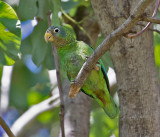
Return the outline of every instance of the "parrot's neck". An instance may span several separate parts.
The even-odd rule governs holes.
[[[57,47],[59,48],[56,47],[59,54],[65,55],[63,54],[68,54],[68,52],[71,52],[76,50],[77,46],[75,45],[77,45],[77,41],[74,41],[70,43],[65,45],[59,46]]]

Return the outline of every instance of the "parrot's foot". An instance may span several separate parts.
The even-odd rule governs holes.
[[[100,69],[100,67],[98,66],[100,63],[98,61],[94,67],[95,70],[99,71]],[[90,57],[86,56],[86,60],[87,59]]]
[[[101,64],[98,62],[94,67],[95,70],[99,71],[100,69],[101,68],[97,65]]]
[[[79,92],[81,88],[79,85],[80,84],[74,81],[73,80],[70,87],[69,96],[69,97],[74,98]]]

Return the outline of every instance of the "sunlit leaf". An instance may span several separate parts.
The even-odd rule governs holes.
[[[51,121],[52,116],[53,118],[54,113],[50,111],[47,111],[43,113],[38,116],[38,120],[43,123],[49,123],[47,122]]]
[[[28,102],[29,107],[30,106],[38,103],[42,100],[42,95],[38,92],[33,90],[31,91],[30,92],[28,96],[28,100],[27,98]]]
[[[160,35],[158,33],[154,33],[154,46],[160,46]]]
[[[96,109],[93,111],[92,112],[91,122],[90,137],[98,137],[96,136],[105,137],[110,137],[112,135],[116,135],[114,136],[118,137],[118,118],[112,119],[109,118],[104,112],[101,108],[100,109]]]
[[[155,60],[156,66],[160,66],[160,35],[159,35],[156,33],[154,33],[154,48]]]
[[[155,54],[155,62],[157,66],[160,66],[160,45],[158,46],[156,46],[154,50]]]
[[[0,2],[0,64],[7,65],[13,65],[18,58],[18,56],[21,40],[21,34],[20,23],[17,16],[15,12],[12,8],[12,7],[5,3],[1,1]]]

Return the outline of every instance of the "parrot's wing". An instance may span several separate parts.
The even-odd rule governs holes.
[[[108,78],[107,73],[103,65],[101,65],[101,70],[103,74],[104,78],[106,82],[109,93],[110,93],[110,87]]]
[[[86,95],[92,97],[90,98],[95,98],[93,96],[88,94],[82,89],[81,90],[82,92],[86,94]]]
[[[110,94],[110,87],[109,89],[110,85],[109,87],[109,82],[106,70],[104,67],[102,60],[99,60],[99,62],[101,66],[101,70],[103,74],[104,78],[106,82],[107,87]],[[92,54],[94,50],[93,49],[92,47],[83,42],[81,42],[81,45],[83,45],[88,48],[86,49],[90,49],[87,51],[91,53],[89,54]],[[80,90],[86,94],[86,92],[82,89]],[[87,95],[92,97],[92,96],[87,94]],[[108,71],[108,68],[107,69]]]
[[[107,87],[110,94],[110,89],[109,82],[108,78],[107,73],[103,65],[101,65],[101,70],[103,74],[104,78],[106,82]],[[88,94],[82,89],[81,90],[82,92],[91,97],[94,98],[93,96]],[[102,62],[101,61],[101,63],[102,63]]]

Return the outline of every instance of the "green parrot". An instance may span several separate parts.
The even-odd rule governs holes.
[[[70,25],[65,25],[63,26],[52,26],[48,28],[46,32],[44,37],[45,37],[46,42],[52,42],[56,48],[59,56],[60,58],[60,69],[62,69],[65,73],[70,82],[74,81],[76,77],[82,66],[90,55],[93,53],[93,49],[82,41],[78,41],[76,40],[76,36],[74,31]],[[119,110],[109,93],[108,78],[105,70],[102,64],[102,62],[100,59],[99,61],[93,69],[88,77],[85,82],[81,89],[81,91],[90,96],[93,97],[104,110],[107,115],[111,118],[115,118],[119,112]]]

